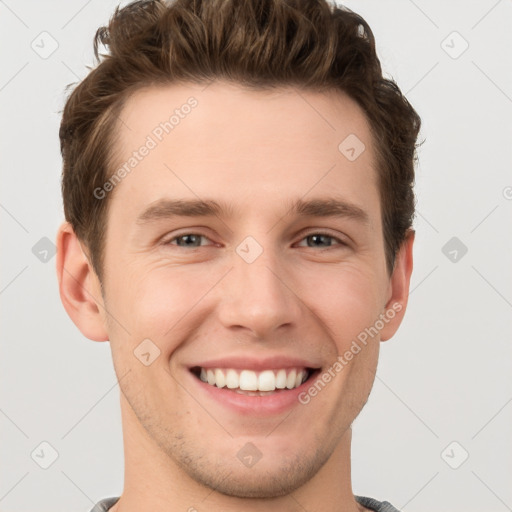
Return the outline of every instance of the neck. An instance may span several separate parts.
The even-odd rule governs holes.
[[[327,461],[313,477],[290,494],[265,498],[241,498],[220,493],[194,480],[165,453],[154,441],[140,423],[121,392],[121,403],[125,462],[124,489],[120,499],[109,512],[138,512],[142,510],[151,510],[155,512],[198,512],[205,509],[211,512],[233,512],[243,510],[247,512],[270,512],[274,511],[301,512],[359,512],[367,509],[356,503],[351,486],[351,466],[350,462],[351,428],[347,429]]]

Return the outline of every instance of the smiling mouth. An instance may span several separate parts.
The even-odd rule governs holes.
[[[237,393],[250,396],[263,396],[283,392],[297,388],[320,372],[320,368],[306,368],[302,367],[292,368],[270,369],[257,372],[245,369],[223,368],[204,368],[196,366],[190,369],[191,373],[198,379],[204,383],[216,388],[228,390]]]

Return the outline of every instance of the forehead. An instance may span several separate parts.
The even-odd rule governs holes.
[[[374,152],[370,129],[366,117],[355,101],[339,91],[313,92],[290,87],[264,91],[249,90],[224,82],[215,82],[209,85],[187,84],[147,87],[136,92],[128,99],[119,117],[116,147],[118,158],[116,170],[124,166],[126,176],[115,188],[115,194],[131,198],[135,207],[155,201],[165,188],[179,196],[205,196],[213,194],[231,199],[234,191],[244,198],[288,194],[292,200],[304,196],[311,188],[316,192],[331,191],[333,186],[351,189],[366,188],[368,193],[375,192],[376,180]]]
[[[295,135],[308,130],[313,144],[305,146],[304,151],[318,148],[319,138],[333,151],[337,151],[337,140],[347,134],[347,130],[369,143],[369,126],[366,118],[358,104],[346,94],[340,91],[317,92],[290,87],[284,87],[268,90],[250,90],[228,82],[218,81],[205,86],[189,83],[144,87],[132,94],[127,100],[119,117],[118,129],[123,149],[129,150],[149,134],[159,142],[173,143],[171,139],[179,137],[179,133],[193,130],[196,141],[207,145],[214,135],[216,140],[224,136],[236,137],[239,141],[257,134],[259,141],[264,141],[285,144]],[[277,133],[281,136],[277,141],[272,137]],[[244,132],[236,131],[243,126]],[[173,137],[165,137],[172,133]]]

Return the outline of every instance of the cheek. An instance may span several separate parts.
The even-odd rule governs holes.
[[[210,301],[208,295],[229,268],[204,264],[177,266],[172,266],[167,262],[159,262],[154,265],[131,270],[129,266],[117,267],[109,288],[109,311],[112,315],[112,341],[118,337],[123,340],[123,351],[128,343],[133,349],[146,338],[153,340],[165,356],[171,354],[186,337],[198,327],[208,314],[214,314],[215,304]],[[347,264],[338,265],[315,262],[310,262],[288,270],[286,279],[298,296],[297,300],[302,302],[315,313],[316,319],[310,316],[309,321],[322,321],[339,353],[366,328],[372,325],[380,312],[380,294],[376,285],[378,278],[372,268]],[[294,319],[298,326],[308,321],[307,316]]]
[[[381,311],[381,304],[382,300],[379,292],[376,288],[376,279],[368,269],[364,271],[358,268],[346,266],[338,268],[333,267],[315,273],[302,282],[303,289],[308,289],[308,302],[329,329],[331,337],[336,341],[338,351],[341,350],[367,328],[373,324]]]
[[[175,268],[171,271],[159,272],[155,270],[133,274],[120,272],[115,276],[117,285],[109,288],[109,300],[116,308],[108,308],[111,315],[109,334],[117,376],[123,376],[130,373],[122,387],[131,385],[129,392],[132,400],[137,400],[138,396],[145,397],[143,403],[151,403],[155,396],[165,396],[164,390],[151,396],[147,390],[169,382],[169,378],[164,374],[169,371],[168,363],[169,357],[192,331],[188,315],[194,316],[194,308],[207,290],[208,283],[197,287],[189,276]]]
[[[117,287],[112,291],[116,297],[116,315],[130,333],[134,343],[138,343],[145,338],[151,338],[163,352],[171,352],[179,342],[173,343],[173,339],[180,340],[186,333],[191,331],[190,319],[194,318],[201,312],[202,300],[220,278],[218,274],[198,265],[193,270],[191,266],[171,266],[166,262],[144,269],[139,268],[137,272],[118,274]],[[122,338],[126,338],[126,331],[121,332],[116,328]]]

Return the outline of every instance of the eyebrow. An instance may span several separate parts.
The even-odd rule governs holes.
[[[136,218],[136,224],[144,224],[177,216],[192,217],[221,216],[234,217],[234,211],[231,205],[213,200],[189,199],[171,199],[163,198],[152,204]],[[317,217],[336,217],[349,218],[365,224],[369,224],[369,215],[359,206],[341,199],[331,198],[319,198],[309,200],[297,199],[287,203],[289,207],[286,215]]]
[[[142,213],[136,219],[137,224],[142,224],[178,216],[194,217],[211,216],[220,216],[223,212],[227,212],[227,215],[232,216],[232,208],[225,204],[213,200],[185,199],[160,199],[151,205]]]

